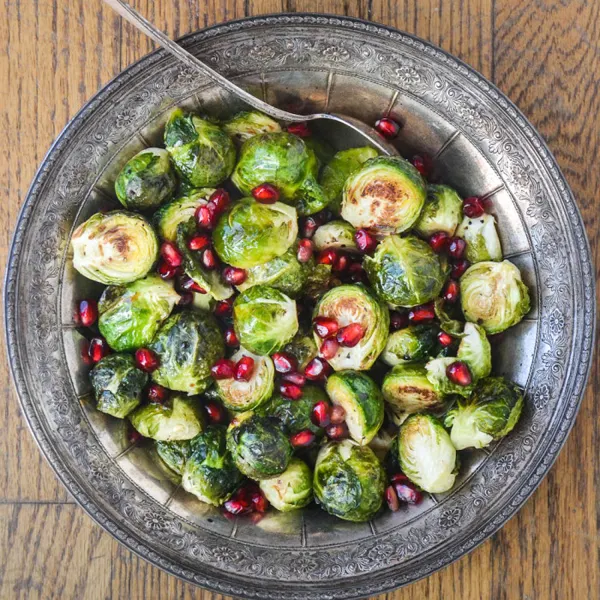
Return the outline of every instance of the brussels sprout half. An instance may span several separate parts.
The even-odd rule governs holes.
[[[136,368],[133,357],[127,354],[111,354],[100,360],[90,372],[90,378],[97,404],[97,410],[122,419],[130,413],[141,403],[142,391],[148,380],[148,374]]]
[[[451,236],[454,234],[461,220],[462,216],[463,202],[454,189],[447,186],[431,184],[427,186],[427,197],[422,211],[414,227],[415,231],[420,235],[427,238],[433,234],[442,231]]]
[[[425,361],[433,355],[437,342],[437,328],[430,325],[422,324],[424,325],[412,325],[394,332],[389,336],[385,347],[381,355],[381,359],[390,366],[417,361]]]
[[[348,521],[361,522],[370,520],[381,507],[383,493],[385,486],[385,473],[381,464],[369,446],[361,446],[350,439],[339,442],[333,442],[323,446],[319,452],[314,473],[313,487],[317,502],[329,513]]]
[[[184,468],[191,451],[190,440],[183,440],[181,441],[154,441],[155,449],[158,456],[166,467],[175,474],[181,476],[183,473]]]
[[[368,444],[375,436],[383,423],[384,415],[384,405],[382,393],[373,380],[365,374],[355,370],[345,370],[333,374],[327,379],[326,390],[333,404],[341,406],[345,411],[346,416],[345,420],[351,438],[362,446]]]
[[[344,185],[341,216],[356,228],[367,228],[383,234],[398,233],[405,231],[413,226],[422,210],[426,196],[426,189],[424,180],[413,165],[401,157],[380,156],[369,160],[358,170],[348,177]]]
[[[501,245],[496,228],[495,218],[489,214],[485,214],[477,218],[471,218],[465,217],[455,234],[466,241],[465,257],[469,262],[474,263],[485,261],[502,261],[503,258]]]
[[[279,202],[268,205],[259,203],[251,198],[243,198],[235,203],[221,216],[213,233],[213,241],[214,247],[221,260],[236,267],[247,269],[263,264],[285,253],[295,242],[298,232],[297,214],[294,208]]]
[[[354,239],[355,230],[353,226],[346,222],[341,220],[334,220],[320,226],[315,232],[313,238],[313,243],[316,249],[320,251],[331,248],[353,253],[359,252],[358,248]]]
[[[439,259],[427,243],[413,236],[402,237],[395,235],[391,235],[383,240],[378,246],[373,257],[365,256],[363,263],[370,281],[375,291],[380,298],[391,305],[399,307],[412,307],[431,301],[439,295],[445,280],[445,274]]]
[[[230,119],[222,124],[223,129],[231,136],[236,143],[240,144],[249,138],[256,135],[266,133],[281,132],[281,127],[278,123],[266,115],[257,111],[244,111],[236,114]]]
[[[191,190],[185,195],[175,199],[161,207],[153,216],[153,222],[160,237],[165,240],[175,242],[177,235],[177,229],[180,223],[186,223],[193,218],[198,207],[206,205],[211,195],[214,193],[215,189],[211,188],[203,188],[196,190]]]
[[[211,383],[210,368],[225,353],[224,342],[219,327],[214,317],[206,312],[185,311],[169,317],[159,330],[150,348],[159,356],[160,367],[152,373],[152,379],[157,383],[170,389],[193,394],[202,393]]]
[[[184,112],[180,109],[176,109],[172,113],[165,127],[164,138],[165,145],[180,176],[195,188],[212,187],[219,185],[230,175],[235,165],[236,155],[234,144],[228,134],[218,126],[197,116]]]
[[[399,463],[403,473],[414,483],[428,493],[442,493],[448,491],[453,487],[458,470],[457,452],[447,432],[440,421],[431,415],[423,414],[413,414],[400,427],[397,446]]]
[[[146,211],[154,210],[171,197],[177,187],[177,179],[167,151],[159,148],[148,148],[141,151],[128,161],[119,174],[115,182],[115,192],[119,200],[124,207],[131,210]]]
[[[282,512],[287,512],[299,509],[307,506],[313,499],[313,485],[312,481],[313,475],[311,470],[305,462],[293,456],[290,461],[286,470],[282,473],[272,478],[264,479],[259,482],[259,487],[271,505],[278,510]]]
[[[518,386],[502,377],[488,377],[478,382],[471,396],[466,399],[458,399],[457,403],[447,414],[445,418],[445,426],[451,428],[451,438],[455,447],[459,450],[471,447],[480,448],[488,446],[492,441],[504,437],[514,428],[520,417],[524,403],[522,392]]]
[[[99,316],[98,325],[99,329],[111,348],[117,351],[129,351],[146,346],[151,342],[160,326],[168,317],[179,300],[179,295],[173,288],[172,284],[163,280],[158,276],[153,274],[124,286],[110,286],[105,289],[98,303]]]
[[[164,404],[154,403],[147,404],[138,408],[128,416],[133,426],[142,436],[159,441],[169,441],[191,440],[203,430],[203,417],[199,402],[197,397],[190,397],[176,394],[170,397]]]
[[[473,323],[465,323],[464,330],[457,353],[457,359],[465,362],[468,366],[474,381],[486,377],[491,373],[492,363],[491,347],[483,328]]]
[[[220,506],[231,497],[242,481],[242,477],[226,447],[226,428],[219,426],[210,426],[190,442],[190,455],[186,461],[182,476],[182,487],[203,502],[216,506]]]
[[[358,285],[343,285],[330,290],[322,296],[315,308],[314,317],[328,317],[334,319],[341,328],[354,322],[363,325],[365,334],[355,347],[341,347],[333,358],[328,361],[336,371],[347,369],[369,370],[385,346],[387,336],[389,328],[389,310],[369,293],[366,288]],[[320,344],[322,340],[314,333],[316,344]]]
[[[73,253],[73,266],[83,276],[106,285],[118,285],[130,283],[145,276],[152,268],[158,257],[159,246],[157,236],[149,223],[140,215],[123,211],[114,211],[106,213],[96,213],[76,229],[71,238]]]
[[[523,282],[518,268],[505,259],[502,263],[487,261],[477,263],[471,266],[460,279],[461,293],[461,306],[466,319],[482,326],[489,335],[501,332],[518,323],[530,309],[529,291]]]

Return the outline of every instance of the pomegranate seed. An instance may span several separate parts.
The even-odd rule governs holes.
[[[215,208],[215,204],[209,204],[198,207],[195,212],[195,217],[198,227],[209,230],[213,228],[215,224],[216,219],[216,215],[214,212]]]
[[[302,228],[302,233],[304,238],[309,238],[309,239],[313,237],[316,230],[320,225],[319,221],[313,216],[308,216],[304,221]]]
[[[243,269],[229,266],[223,270],[223,278],[229,283],[233,285],[240,285],[246,280],[247,276],[247,272]]]
[[[287,353],[283,352],[277,352],[279,353],[274,353],[271,357],[275,366],[275,370],[279,373],[288,373],[296,370],[298,365],[295,357]]]
[[[312,135],[307,123],[305,122],[300,122],[296,123],[293,123],[287,126],[287,132],[304,138]]]
[[[128,437],[129,441],[131,444],[135,444],[139,442],[145,436],[143,436],[136,430],[132,428],[130,432]]]
[[[257,513],[265,513],[269,506],[268,502],[264,495],[260,491],[256,491],[252,493],[250,498],[252,506]]]
[[[253,358],[249,356],[243,356],[236,364],[235,379],[239,381],[248,381],[251,379],[254,368],[255,362]]]
[[[331,371],[330,365],[324,360],[318,357],[316,357],[310,361],[304,370],[304,374],[306,378],[312,381],[317,381],[322,380],[328,376]]]
[[[220,188],[214,191],[209,198],[209,202],[214,206],[214,210],[216,214],[220,214],[226,210],[230,203],[230,197],[228,191],[222,188]]]
[[[336,251],[332,249],[327,249],[320,251],[317,257],[317,263],[320,264],[333,265],[337,257]]]
[[[408,326],[409,322],[408,314],[405,312],[400,312],[394,311],[390,313],[390,326],[393,331],[399,330],[404,328]]]
[[[87,365],[90,366],[94,364],[94,362],[90,354],[90,345],[88,341],[84,339],[81,344],[80,352],[82,361]]]
[[[450,236],[444,231],[433,233],[429,239],[429,244],[432,249],[438,254],[443,252],[447,249],[448,241]]]
[[[419,504],[422,500],[422,493],[418,490],[416,488],[412,482],[408,481],[403,483],[399,482],[395,483],[393,487],[400,502],[401,501],[410,504]]]
[[[211,239],[209,235],[203,234],[199,234],[194,236],[188,241],[187,245],[190,250],[195,251],[199,251],[203,250],[211,245]]]
[[[169,392],[166,388],[155,383],[151,383],[147,390],[147,397],[150,402],[155,403],[164,403],[169,396]]]
[[[352,323],[341,329],[337,332],[336,339],[342,346],[349,347],[355,347],[364,336],[366,331],[365,327],[357,323]]]
[[[236,369],[236,365],[231,360],[223,358],[215,362],[211,368],[211,374],[213,378],[217,380],[230,379],[234,377]]]
[[[394,486],[391,485],[386,488],[385,493],[385,499],[388,506],[391,511],[395,512],[399,510],[400,506],[398,498]]]
[[[236,499],[232,498],[224,503],[224,507],[226,511],[234,515],[237,515],[247,513],[251,511],[249,504],[246,500]]]
[[[308,262],[312,258],[313,252],[313,245],[310,239],[304,239],[299,240],[298,244],[297,257],[299,262],[304,263]]]
[[[328,402],[321,400],[316,403],[313,407],[311,413],[311,419],[313,423],[317,426],[322,428],[327,427],[330,423],[330,412],[331,408]]]
[[[326,317],[316,317],[313,322],[313,328],[315,332],[318,336],[322,338],[326,338],[332,335],[336,334],[339,328],[338,323],[333,319]]]
[[[170,242],[163,242],[160,248],[160,253],[165,262],[172,267],[177,267],[181,265],[183,261],[183,257],[174,243]]]
[[[158,265],[157,271],[160,277],[164,280],[171,280],[177,275],[179,271],[179,267],[174,267],[168,264],[165,260],[161,259]]]
[[[78,320],[80,324],[86,327],[90,327],[96,322],[98,315],[98,309],[97,302],[92,299],[84,299],[79,302],[78,313]]]
[[[354,235],[354,239],[357,246],[361,252],[366,253],[370,253],[374,251],[377,245],[377,241],[375,237],[368,232],[367,230],[363,229],[358,229]]]
[[[225,423],[227,419],[227,415],[224,407],[220,404],[214,401],[207,401],[204,405],[205,411],[209,420],[213,424],[220,424]]]
[[[443,291],[442,296],[444,300],[450,303],[455,303],[459,297],[460,289],[458,282],[452,279],[447,282]]]
[[[461,259],[457,261],[454,261],[451,266],[451,277],[456,280],[460,278],[468,268],[471,264],[465,259]]]
[[[302,374],[295,371],[283,374],[282,379],[287,382],[291,383],[297,386],[302,387],[306,384],[306,377]]]
[[[348,437],[348,429],[346,423],[333,424],[333,423],[326,427],[325,432],[328,437],[333,440],[339,440],[344,439]]]
[[[227,346],[232,347],[239,347],[240,343],[238,338],[233,327],[230,327],[225,330],[225,342]]]
[[[233,300],[231,297],[230,299],[219,301],[215,304],[214,313],[215,315],[221,317],[226,317],[230,315],[232,311],[233,305]]]
[[[333,405],[331,411],[330,420],[332,424],[337,425],[341,424],[345,422],[346,412],[344,408],[340,405]]]
[[[444,347],[446,347],[450,346],[453,342],[453,338],[447,333],[443,331],[440,331],[437,337],[438,338],[438,342]]]
[[[407,482],[409,481],[408,477],[405,474],[401,473],[395,473],[397,474],[393,474],[390,478],[391,483],[403,482],[401,483]]]
[[[200,286],[194,281],[191,278],[187,277],[181,281],[181,286],[183,290],[187,291],[191,291],[202,294],[207,294],[206,290]]]
[[[449,253],[451,257],[458,259],[462,258],[466,247],[466,242],[462,239],[457,237],[453,237],[449,239],[447,248]]]
[[[251,193],[255,200],[261,203],[266,204],[273,204],[279,200],[279,190],[272,185],[268,183],[264,183],[252,189]]]
[[[290,442],[292,447],[296,448],[303,447],[307,447],[311,445],[316,439],[316,435],[312,431],[308,430],[303,430],[290,437]]]
[[[415,155],[411,161],[413,165],[419,172],[422,176],[426,178],[430,174],[432,167],[432,162],[431,158],[427,155]]]
[[[180,297],[178,303],[179,306],[187,306],[193,303],[193,293],[191,292],[184,292],[179,295],[181,296]]]
[[[222,513],[224,517],[231,521],[233,521],[236,519],[236,515],[235,515],[232,513],[223,508]]]
[[[337,273],[342,273],[347,270],[349,265],[349,261],[348,257],[344,255],[340,255],[335,261],[333,265],[333,271]]]
[[[147,348],[141,348],[135,351],[135,358],[136,366],[140,369],[147,372],[151,372],[157,369],[160,365],[160,361],[157,355],[151,350]]]
[[[473,196],[465,199],[463,205],[463,212],[467,217],[472,218],[477,218],[483,215],[485,211],[485,207],[483,201],[480,197]]]
[[[435,319],[435,313],[433,301],[426,304],[415,307],[410,310],[408,316],[409,320],[413,323],[419,323],[429,321]]]
[[[340,344],[335,337],[325,339],[320,348],[319,353],[324,359],[329,360],[333,358],[337,353],[340,347]]]
[[[99,361],[110,353],[110,349],[105,339],[101,337],[95,337],[90,340],[89,345],[89,357],[93,363],[98,363]]]
[[[400,126],[397,122],[387,116],[376,121],[375,125],[375,129],[384,137],[388,139],[395,138],[398,134],[400,130]]]
[[[302,387],[298,385],[292,383],[288,381],[284,381],[280,384],[279,389],[281,395],[290,400],[297,400],[302,397],[303,393]]]
[[[354,262],[349,265],[348,269],[348,273],[351,281],[356,282],[360,282],[365,280],[365,273],[362,264],[358,262]]]
[[[461,386],[469,386],[472,382],[472,377],[469,369],[466,363],[462,361],[455,361],[446,367],[446,376],[454,383]]]
[[[212,249],[208,248],[203,251],[202,257],[202,262],[205,268],[209,270],[214,270],[218,264],[218,260],[215,253]]]

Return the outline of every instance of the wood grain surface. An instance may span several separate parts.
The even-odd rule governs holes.
[[[459,56],[497,84],[520,107],[547,140],[574,191],[586,222],[596,265],[600,264],[600,169],[597,164],[600,153],[600,2],[592,0],[535,0],[322,0],[137,0],[134,5],[173,37],[226,20],[264,13],[311,11],[355,16],[387,24],[418,35]],[[54,138],[82,105],[122,69],[151,50],[153,45],[103,6],[101,0],[4,0],[0,9],[0,128],[5,136],[0,146],[0,268],[4,269],[14,224],[34,172]],[[75,504],[44,462],[21,416],[2,346],[0,350],[0,599],[45,599],[164,598],[216,600],[221,597],[176,580],[130,553],[99,528]],[[389,600],[572,599],[600,599],[600,409],[600,364],[597,355],[590,383],[573,432],[552,471],[521,511],[498,533],[471,554],[429,578],[384,597]]]

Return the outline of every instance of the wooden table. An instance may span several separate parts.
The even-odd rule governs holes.
[[[387,24],[420,36],[459,56],[497,84],[526,114],[549,143],[575,193],[584,216],[596,262],[600,265],[600,167],[600,3],[590,0],[525,2],[518,0],[334,0],[138,0],[134,5],[174,37],[226,20],[264,13],[307,11],[345,14]],[[151,50],[153,45],[96,0],[5,0],[0,9],[0,87],[2,95],[0,159],[0,262],[4,266],[15,221],[30,182],[49,145],[76,111],[98,90],[125,67]],[[68,495],[42,458],[22,418],[3,354],[0,369],[2,392],[0,448],[0,599],[198,598],[215,600],[219,597],[179,581],[133,555],[92,522]],[[386,597],[397,599],[586,599],[600,598],[600,493],[600,401],[600,364],[597,358],[577,423],[554,468],[522,510],[500,532],[468,556],[431,577]]]

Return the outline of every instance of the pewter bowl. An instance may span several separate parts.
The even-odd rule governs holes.
[[[388,111],[404,125],[397,143],[402,154],[427,153],[434,157],[436,178],[453,186],[463,195],[486,196],[498,221],[505,256],[519,266],[532,293],[533,307],[526,319],[495,341],[495,369],[525,387],[528,399],[523,417],[513,434],[489,449],[464,454],[459,482],[450,493],[428,497],[420,506],[382,514],[369,523],[353,524],[337,520],[315,508],[296,514],[270,514],[256,526],[241,518],[233,523],[184,492],[154,467],[143,447],[128,445],[123,424],[94,410],[85,369],[78,357],[79,335],[72,323],[73,299],[99,292],[95,285],[73,272],[68,243],[73,228],[99,209],[115,205],[112,182],[121,165],[139,149],[158,142],[167,115],[174,104],[220,116],[239,109],[235,101],[161,51],[151,54],[122,73],[93,98],[63,131],[40,167],[18,221],[6,282],[6,322],[11,365],[24,412],[41,449],[69,491],[97,522],[133,551],[178,577],[222,593],[253,598],[354,598],[386,591],[424,577],[470,551],[504,524],[518,510],[552,465],[575,419],[589,369],[594,327],[594,289],[589,250],[582,221],[570,191],[545,143],[514,105],[479,74],[443,51],[398,31],[356,20],[310,15],[253,18],[220,26],[185,37],[184,45],[224,74],[274,104],[308,112],[329,111],[352,115],[370,123]]]

